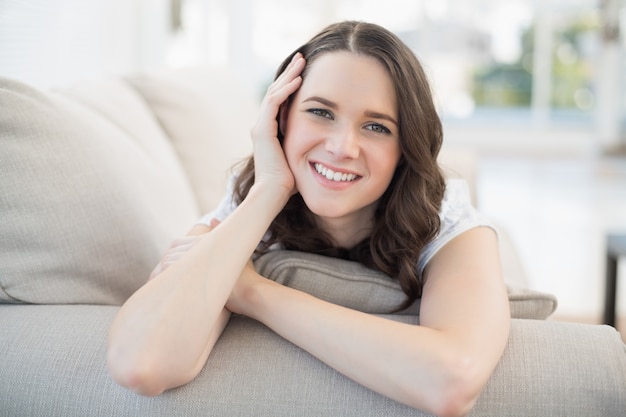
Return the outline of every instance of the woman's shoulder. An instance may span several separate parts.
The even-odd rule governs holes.
[[[466,180],[457,178],[446,180],[446,187],[440,210],[440,218],[442,222],[442,228],[444,220],[448,226],[450,222],[456,222],[461,218],[474,215],[475,213],[470,190],[469,185]]]
[[[437,239],[445,238],[448,234],[457,235],[470,228],[480,226],[487,226],[492,227],[491,222],[481,213],[476,209],[472,199],[469,185],[464,179],[448,179],[446,183],[446,190],[441,204],[440,215],[441,224],[439,233]]]
[[[472,228],[484,226],[493,228],[492,223],[473,206],[469,184],[463,179],[454,178],[446,180],[446,189],[442,200],[439,217],[440,217],[440,230],[434,239],[426,245],[422,253],[418,262],[418,266],[421,273],[430,259],[447,243],[455,237]]]

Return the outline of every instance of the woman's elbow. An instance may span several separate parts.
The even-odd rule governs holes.
[[[114,348],[109,348],[107,355],[107,366],[110,374],[114,381],[120,385],[138,394],[151,397],[160,395],[167,388],[161,383],[160,383],[157,370],[146,360],[132,360],[127,358]]]
[[[172,368],[168,369],[165,363],[152,355],[148,352],[144,352],[140,354],[129,354],[126,348],[110,344],[107,353],[107,367],[110,374],[114,381],[120,385],[140,395],[151,397],[157,396],[169,389],[182,385],[192,379],[192,377],[180,374],[180,367],[175,372]]]
[[[440,375],[439,384],[434,384],[434,390],[429,397],[427,407],[430,412],[440,417],[457,417],[466,416],[473,408],[485,384],[485,379],[475,360],[466,356],[458,355],[450,355],[450,357],[444,360],[440,365]]]
[[[463,417],[469,414],[473,407],[479,395],[469,387],[464,386],[448,387],[447,392],[443,393],[438,404],[436,404],[433,410],[435,414],[440,417]]]

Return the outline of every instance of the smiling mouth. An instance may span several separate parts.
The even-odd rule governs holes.
[[[332,181],[341,182],[348,182],[353,181],[359,178],[359,176],[352,173],[348,173],[336,172],[326,167],[319,163],[314,163],[313,166],[316,172],[323,176],[327,179]]]

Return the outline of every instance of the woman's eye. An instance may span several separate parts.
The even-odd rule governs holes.
[[[370,130],[374,132],[379,133],[390,134],[391,132],[388,128],[381,124],[375,123],[373,123],[366,126],[366,129]]]
[[[313,114],[320,117],[329,118],[327,119],[332,119],[332,114],[328,111],[324,109],[321,109],[316,108],[312,109],[309,109],[308,111]]]

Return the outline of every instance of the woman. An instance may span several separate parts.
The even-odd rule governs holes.
[[[500,268],[496,235],[472,208],[461,183],[444,181],[436,162],[443,134],[425,75],[415,56],[396,36],[379,26],[358,22],[345,22],[329,26],[290,56],[280,68],[261,105],[259,119],[252,131],[253,156],[233,181],[232,192],[217,209],[192,228],[187,237],[176,240],[147,282],[122,307],[110,329],[108,361],[115,380],[144,395],[154,395],[191,381],[202,368],[232,313],[244,314],[259,321],[345,375],[375,391],[406,404],[441,415],[463,415],[469,411],[502,355],[510,329],[508,303]],[[421,297],[420,326],[400,323],[337,306],[276,283],[257,274],[250,261],[252,254],[277,247],[347,257],[398,278],[407,296],[406,306]],[[297,324],[288,318],[298,316]]]

